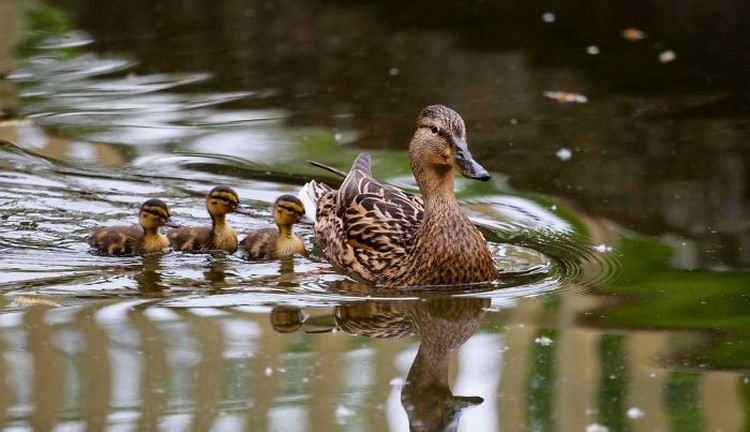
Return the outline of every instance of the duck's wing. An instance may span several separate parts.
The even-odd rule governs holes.
[[[116,256],[129,255],[133,255],[139,253],[139,249],[143,241],[144,235],[143,228],[136,226],[116,226],[112,227],[104,227],[96,229],[92,234],[89,240],[89,244],[97,253]]]
[[[170,242],[171,248],[177,251],[195,253],[205,253],[212,250],[213,236],[211,227],[185,227],[181,228],[174,228],[168,231],[167,236]]]
[[[424,215],[424,203],[419,195],[408,194],[396,188],[384,185],[373,178],[371,174],[370,155],[362,153],[358,156],[338,192],[336,199],[336,215],[341,221],[347,242],[354,247],[366,249],[382,253],[404,248],[422,222]]]

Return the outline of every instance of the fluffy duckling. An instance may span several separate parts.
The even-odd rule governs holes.
[[[240,206],[238,195],[232,188],[225,186],[217,186],[210,191],[206,200],[206,207],[212,219],[212,227],[189,227],[173,229],[168,232],[167,236],[174,250],[192,253],[207,253],[213,251],[221,250],[231,253],[237,252],[238,243],[235,229],[226,221],[226,215],[230,213],[251,214],[250,210]]]
[[[116,226],[99,228],[93,231],[89,241],[90,246],[98,253],[105,255],[122,256],[144,254],[164,251],[169,248],[170,243],[166,236],[159,232],[159,228],[163,226],[178,227],[171,219],[171,212],[167,205],[159,199],[150,199],[141,206],[139,213],[140,226]]]
[[[249,231],[241,243],[248,254],[249,259],[270,260],[293,255],[297,253],[303,256],[307,256],[307,252],[303,243],[293,232],[293,225],[297,223],[314,223],[307,217],[302,201],[293,195],[286,194],[279,197],[274,204],[274,219],[278,228],[265,228]]]
[[[462,211],[454,195],[454,173],[458,171],[467,178],[487,181],[492,177],[472,156],[467,145],[464,121],[453,109],[440,105],[432,105],[423,109],[418,118],[416,130],[411,140],[408,153],[410,165],[422,195],[413,195],[379,182],[372,177],[370,155],[360,154],[338,190],[314,181],[305,185],[300,193],[301,200],[316,210],[315,239],[323,248],[325,257],[334,264],[359,278],[381,286],[413,286],[465,284],[491,281],[497,276],[494,261],[482,234]]]

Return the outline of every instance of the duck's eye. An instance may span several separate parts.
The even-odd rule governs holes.
[[[162,217],[162,214],[159,212],[155,210],[154,210],[146,209],[148,210],[143,210],[143,212],[156,218],[158,218]]]
[[[430,132],[435,135],[437,135],[439,132],[439,128],[436,126],[430,126]]]
[[[218,196],[214,197],[215,200],[228,204],[232,204],[232,202],[229,198],[222,196]]]

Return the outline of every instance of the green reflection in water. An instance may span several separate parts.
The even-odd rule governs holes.
[[[553,329],[542,329],[536,333],[536,338],[531,347],[531,359],[532,363],[527,380],[527,406],[526,410],[528,430],[536,432],[551,432],[556,430],[554,419],[554,400],[558,382],[555,364],[556,346],[555,341],[557,337],[558,331]]]
[[[629,431],[629,426],[625,417],[626,409],[625,405],[627,392],[628,376],[626,365],[627,352],[626,347],[626,337],[622,335],[610,335],[604,334],[598,342],[598,351],[601,368],[598,397],[599,422],[607,427],[610,432]]]
[[[705,423],[703,412],[700,408],[699,392],[702,379],[702,375],[700,374],[685,372],[673,372],[669,374],[664,391],[664,399],[666,415],[668,419],[669,430],[676,432],[699,432],[705,430]]]
[[[744,422],[741,430],[745,432],[750,432],[750,375],[746,374],[738,376],[738,392],[740,396],[742,403],[742,407],[744,414]]]

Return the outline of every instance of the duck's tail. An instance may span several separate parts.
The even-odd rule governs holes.
[[[317,203],[324,195],[332,190],[331,187],[323,183],[312,180],[302,186],[302,187],[298,193],[298,197],[302,202],[304,206],[306,216],[310,218],[310,220],[315,221],[316,219]]]

